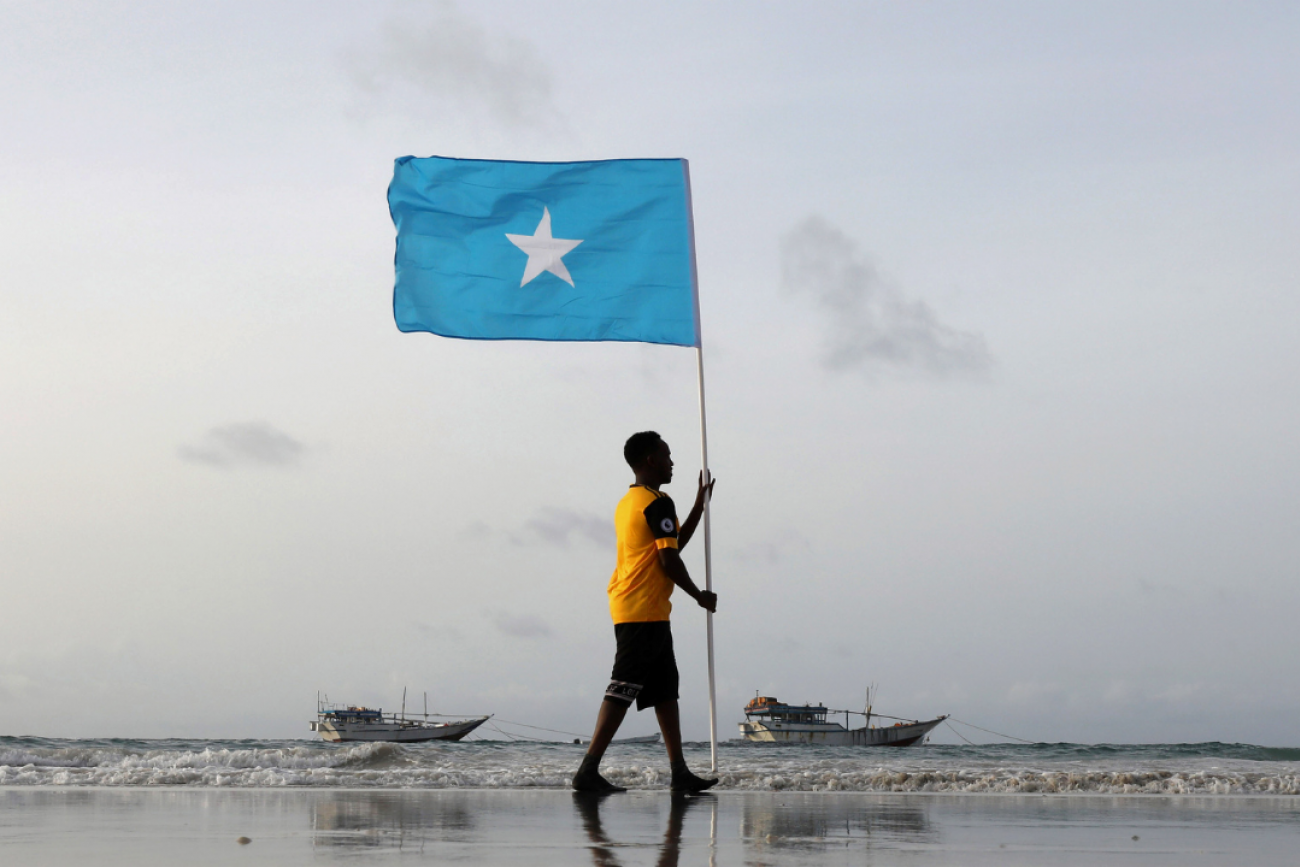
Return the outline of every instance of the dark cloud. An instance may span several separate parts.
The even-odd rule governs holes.
[[[474,520],[462,528],[457,534],[459,538],[468,541],[479,541],[492,538],[495,534],[491,527],[485,522],[481,520]]]
[[[532,615],[511,615],[503,612],[499,612],[492,616],[493,623],[500,632],[511,637],[534,638],[543,638],[551,636],[552,632],[547,623],[540,618]]]
[[[394,18],[384,24],[377,43],[354,53],[350,59],[351,74],[360,90],[381,105],[390,99],[408,115],[414,106],[427,106],[446,99],[465,107],[484,110],[496,120],[511,126],[548,126],[559,116],[551,98],[551,75],[533,44],[523,39],[490,32],[463,14],[453,2],[436,3],[433,20]]]
[[[429,640],[442,640],[461,641],[464,637],[461,631],[453,625],[446,623],[434,624],[422,621],[410,621],[410,626],[422,637]]]
[[[789,292],[811,300],[827,319],[824,364],[831,369],[866,368],[913,369],[936,375],[983,373],[991,366],[992,360],[982,335],[956,330],[942,323],[926,302],[905,298],[899,290],[885,282],[848,237],[819,217],[811,217],[787,234],[782,243],[782,285]]]
[[[243,466],[272,467],[284,467],[296,464],[307,450],[301,442],[263,422],[239,423],[213,428],[196,445],[182,445],[178,450],[178,456],[184,461],[224,468]]]
[[[732,558],[739,564],[773,566],[792,560],[797,562],[799,558],[807,556],[812,550],[812,545],[805,537],[795,531],[787,529],[775,539],[766,539],[762,541],[752,542],[741,548],[733,549],[730,553]]]
[[[544,543],[567,548],[574,541],[603,548],[612,548],[615,541],[612,518],[580,513],[572,510],[553,507],[543,507],[525,524],[526,534],[514,537],[517,544]]]
[[[516,529],[497,529],[480,520],[473,521],[458,532],[459,538],[470,543],[497,543],[504,541],[519,547],[534,547],[544,545],[567,549],[576,544],[611,551],[615,542],[612,518],[556,507],[541,507],[535,510],[533,516]]]

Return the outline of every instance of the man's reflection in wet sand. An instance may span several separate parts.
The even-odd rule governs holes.
[[[605,795],[574,792],[573,799],[581,818],[584,829],[592,845],[588,848],[597,867],[622,867],[613,850],[621,845],[608,837],[603,828],[600,815],[601,806],[608,799]],[[657,867],[677,867],[680,853],[683,823],[687,811],[696,805],[710,804],[716,807],[715,799],[709,795],[689,795],[672,794],[668,821],[657,862]]]

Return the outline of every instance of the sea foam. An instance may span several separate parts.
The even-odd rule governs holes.
[[[1239,745],[1106,746],[1066,745],[882,748],[769,747],[731,743],[720,746],[720,789],[746,791],[954,793],[1019,794],[1300,795],[1300,752]],[[30,738],[0,738],[0,786],[268,787],[546,789],[565,789],[583,751],[575,745],[480,741],[460,743],[335,745],[308,741],[58,741]],[[607,779],[630,788],[668,788],[669,774],[661,745],[612,747],[601,768]],[[708,767],[707,745],[688,745],[687,758],[700,773]]]

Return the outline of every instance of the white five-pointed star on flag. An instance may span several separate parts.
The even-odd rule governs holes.
[[[527,261],[520,286],[526,285],[544,271],[548,271],[573,286],[574,282],[562,260],[563,256],[581,244],[583,240],[560,239],[552,237],[551,220],[548,208],[544,207],[543,216],[533,235],[529,236],[506,233],[506,237],[516,246],[528,255]]]

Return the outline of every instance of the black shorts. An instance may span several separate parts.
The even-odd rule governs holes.
[[[638,711],[678,698],[678,674],[669,622],[665,621],[615,623],[617,648],[610,682],[604,699],[630,705],[635,699]]]

